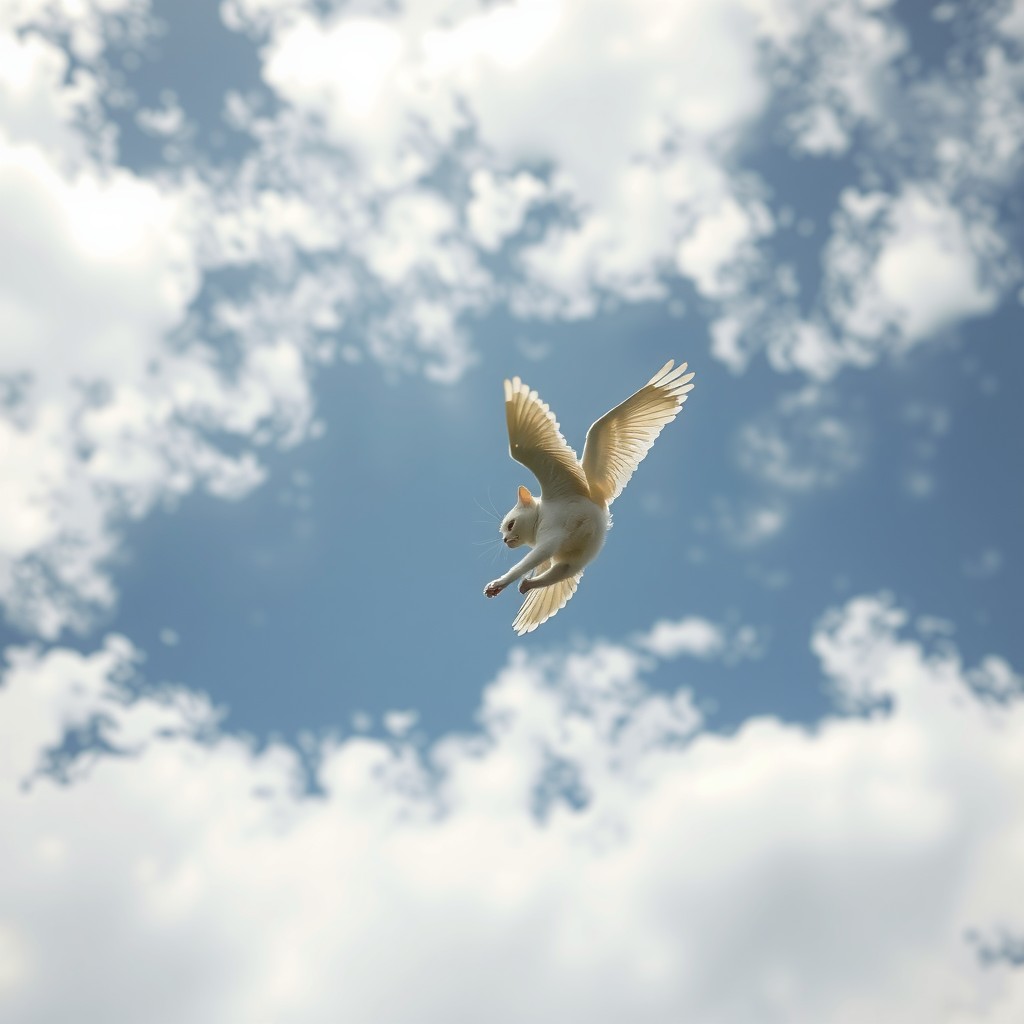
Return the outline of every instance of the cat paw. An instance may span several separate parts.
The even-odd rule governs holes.
[[[534,589],[530,579],[523,579],[518,588],[520,593],[524,595]]]
[[[497,580],[495,580],[488,584],[484,590],[485,597],[491,598],[496,596],[502,592],[506,585]]]

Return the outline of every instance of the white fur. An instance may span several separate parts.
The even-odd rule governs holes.
[[[491,582],[484,593],[493,596],[543,563],[552,560],[551,566],[538,576],[530,580],[530,589],[559,582],[579,572],[596,557],[603,545],[610,521],[608,510],[581,496],[572,495],[544,500],[532,497],[527,505],[520,500],[503,519],[500,530],[505,544],[511,549],[526,544],[534,549],[500,578]]]

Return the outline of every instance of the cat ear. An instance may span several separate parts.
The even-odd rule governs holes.
[[[521,485],[518,490],[518,498],[521,505],[528,507],[534,505],[534,499],[527,487]]]

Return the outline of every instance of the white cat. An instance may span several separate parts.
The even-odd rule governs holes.
[[[511,456],[531,470],[541,485],[541,497],[534,497],[524,485],[519,487],[517,503],[501,522],[500,531],[504,543],[512,549],[526,544],[534,549],[503,576],[489,583],[483,593],[490,598],[533,570],[518,589],[527,596],[512,626],[520,636],[531,631],[559,611],[575,593],[584,568],[599,554],[611,521],[608,507],[621,492],[663,428],[676,417],[693,386],[686,362],[674,370],[671,359],[643,388],[595,422],[588,432],[581,462],[565,440],[549,407],[517,377],[503,382]]]

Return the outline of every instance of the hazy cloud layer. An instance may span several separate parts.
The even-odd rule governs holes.
[[[790,1022],[929,1021],[1016,1022],[1024,1006],[1024,975],[999,953],[1024,927],[1019,871],[1019,824],[1024,807],[1024,710],[1020,677],[997,655],[969,669],[947,641],[934,650],[906,633],[906,616],[885,598],[861,597],[828,615],[810,640],[839,709],[812,729],[765,717],[749,720],[731,737],[706,733],[686,687],[700,663],[680,662],[673,691],[651,690],[644,678],[656,662],[642,647],[670,655],[715,645],[709,623],[660,624],[639,646],[601,641],[569,654],[515,655],[483,694],[477,731],[443,737],[426,748],[401,737],[415,716],[395,716],[391,738],[328,739],[313,753],[321,795],[305,795],[295,751],[272,744],[260,752],[219,730],[214,709],[187,690],[131,695],[133,647],[117,637],[89,657],[62,649],[13,651],[0,694],[0,805],[9,838],[0,856],[1,1009],[14,1020],[99,1019],[232,1023],[258,1019],[439,1021],[536,1017],[623,1021],[783,1019]],[[76,757],[65,738],[88,729],[107,748]],[[757,664],[742,669],[757,685]]]

